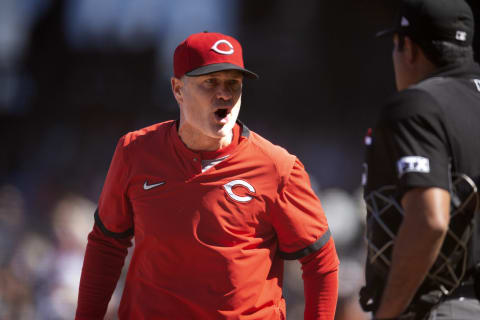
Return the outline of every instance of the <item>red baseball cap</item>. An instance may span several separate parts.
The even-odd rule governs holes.
[[[193,76],[198,76],[224,70],[238,70],[244,73],[246,77],[255,79],[259,78],[257,74],[244,68],[242,52],[242,48],[239,42],[232,37],[218,33],[204,32],[191,35],[176,47],[174,54],[174,74],[176,78],[180,78],[184,75]]]

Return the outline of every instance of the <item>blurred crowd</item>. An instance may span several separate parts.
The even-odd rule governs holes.
[[[11,185],[0,186],[0,266],[0,319],[73,319],[77,296],[81,268],[86,244],[85,237],[88,233],[93,223],[92,210],[95,210],[95,204],[83,197],[72,194],[60,199],[56,203],[46,224],[47,228],[43,231],[29,223],[26,209],[27,205],[25,195],[17,188]]]

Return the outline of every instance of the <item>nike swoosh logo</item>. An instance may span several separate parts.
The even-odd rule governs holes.
[[[166,183],[165,182],[161,182],[153,184],[150,184],[150,186],[146,180],[143,186],[144,190],[148,190],[162,185]]]

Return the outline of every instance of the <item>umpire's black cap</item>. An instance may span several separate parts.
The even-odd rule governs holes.
[[[402,0],[399,11],[392,28],[378,32],[376,36],[379,37],[396,33],[410,36],[413,40],[418,42],[435,40],[451,42],[463,46],[468,46],[472,44],[474,31],[474,22],[472,10],[464,0]]]

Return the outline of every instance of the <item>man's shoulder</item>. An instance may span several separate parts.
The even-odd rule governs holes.
[[[408,89],[412,90],[416,90],[421,91],[430,95],[434,97],[442,93],[447,89],[451,88],[452,86],[461,82],[462,78],[453,77],[445,76],[433,76],[435,77],[430,77],[423,80],[414,85],[413,85]]]
[[[433,114],[440,112],[440,109],[437,101],[429,90],[427,90],[423,87],[415,85],[394,94],[387,100],[382,109],[380,119],[383,121],[395,121],[412,117],[417,116]]]
[[[256,132],[250,131],[250,142],[257,148],[266,154],[276,158],[277,157],[289,157],[293,156],[283,147],[279,145],[277,145],[273,143]]]
[[[457,67],[459,66],[449,66],[428,77],[393,95],[386,103],[382,113],[382,119],[396,119],[408,117],[415,115],[430,115],[435,113],[444,112],[447,106],[461,103],[465,95],[471,95],[471,92],[478,93],[480,90],[480,68],[476,65],[472,67],[470,66]]]
[[[165,136],[176,122],[172,120],[163,122],[154,124],[134,131],[129,132],[122,137],[121,140],[124,147],[128,147],[134,145],[143,145],[151,143],[154,139],[156,144],[164,140],[156,138],[158,137]]]
[[[256,132],[250,131],[249,141],[253,152],[255,152],[257,157],[262,156],[272,162],[275,166],[279,168],[284,167],[288,167],[293,166],[296,156],[291,154],[283,147],[275,144],[266,139]]]

